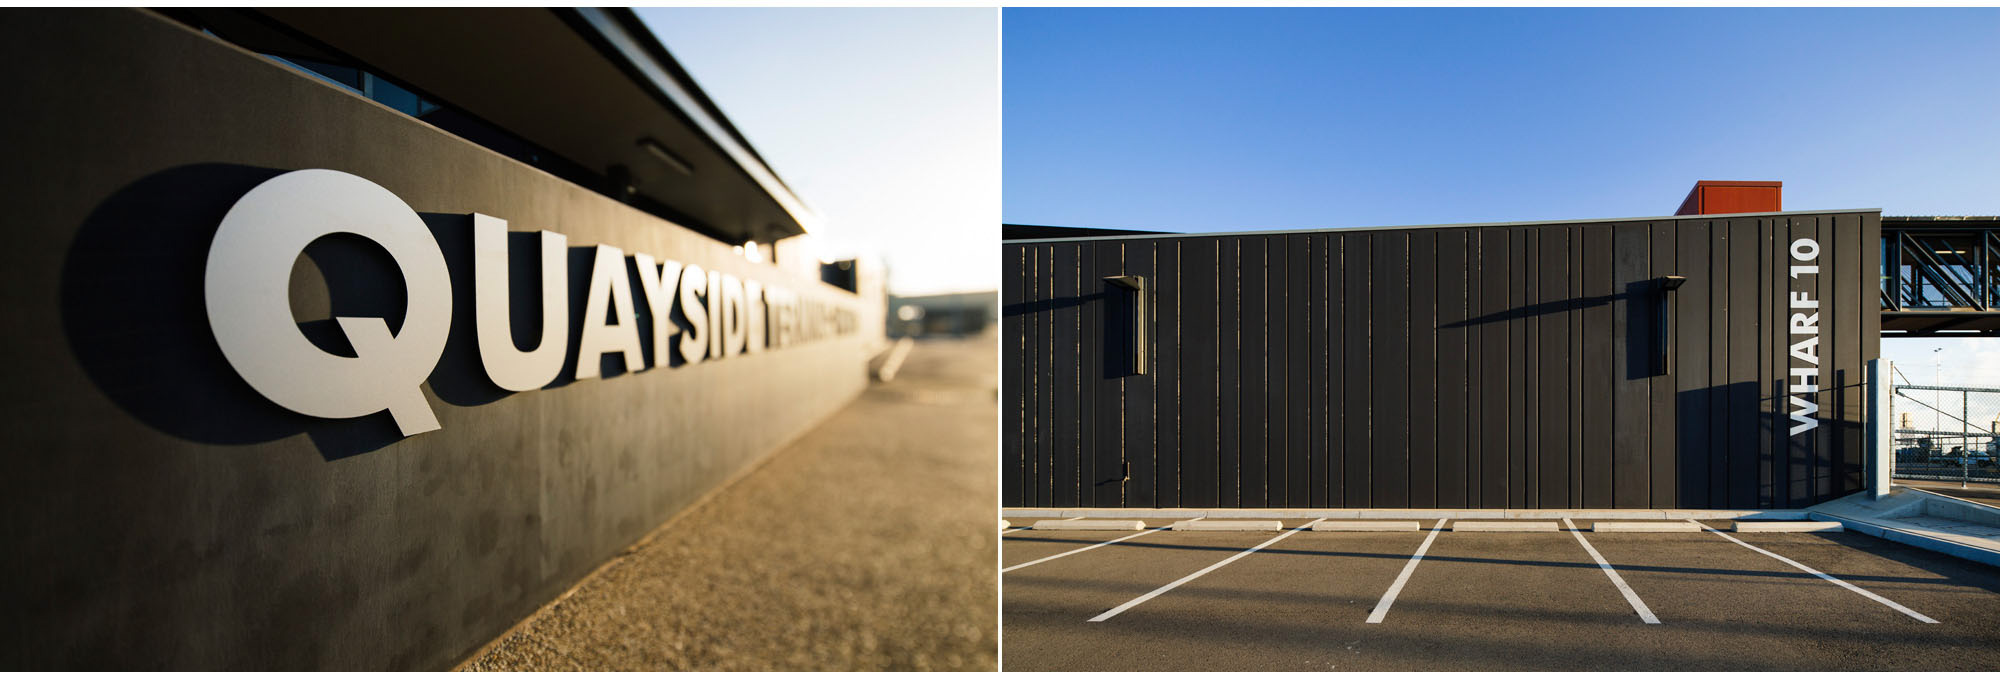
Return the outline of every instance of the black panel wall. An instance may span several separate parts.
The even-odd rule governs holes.
[[[1004,244],[1007,385],[1003,501],[1007,506],[1461,508],[1794,508],[1862,489],[1864,366],[1878,354],[1875,260],[1880,216],[1872,211],[1676,217],[1625,221],[1015,241]],[[1819,303],[1818,427],[1792,437],[1788,403],[1793,341],[1790,296],[1801,291]],[[1121,274],[1145,278],[1144,372],[1129,371],[1133,317],[1107,306],[1130,303],[1103,280]],[[1818,273],[1792,276],[1791,244],[1801,237],[1819,242]],[[1670,274],[1687,278],[1673,293],[1660,284]]]
[[[0,110],[1,181],[9,209],[7,248],[0,252],[0,304],[10,319],[0,350],[11,361],[0,395],[0,450],[8,454],[0,489],[0,601],[5,603],[0,669],[441,670],[465,659],[664,523],[842,409],[868,386],[866,363],[880,345],[882,297],[828,286],[812,268],[747,261],[728,244],[626,205],[146,10],[11,11],[0,24],[0,68],[15,104]],[[284,171],[335,168],[375,183],[423,215],[448,266],[456,297],[449,339],[423,390],[441,428],[405,438],[382,416],[330,420],[299,415],[261,398],[226,362],[207,324],[203,293],[206,256],[221,218],[251,188]],[[572,382],[576,359],[551,388],[513,393],[489,384],[476,353],[470,212],[506,219],[514,232],[545,229],[565,234],[572,254],[603,243],[775,285],[854,312],[864,331],[696,365],[661,362]],[[288,298],[304,319],[331,317],[365,280],[338,277],[304,256]],[[577,346],[584,306],[574,302],[569,349]],[[638,323],[656,323],[641,301]]]

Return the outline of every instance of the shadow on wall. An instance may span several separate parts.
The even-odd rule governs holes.
[[[1649,496],[1685,508],[1802,508],[1866,488],[1860,453],[1865,447],[1865,420],[1854,416],[1864,409],[1868,387],[1865,379],[1846,370],[1826,367],[1812,399],[1818,426],[1794,437],[1790,386],[1783,379],[1764,384],[1749,380],[1673,391],[1675,453],[1671,495]],[[1487,324],[1610,307],[1624,314],[1623,324],[1615,324],[1623,342],[1605,350],[1603,380],[1645,381],[1669,375],[1662,352],[1672,347],[1663,331],[1662,305],[1668,301],[1658,279],[1625,282],[1621,293],[1570,298],[1531,304],[1436,326],[1440,328],[1467,328]],[[1099,347],[1105,380],[1129,376],[1134,320],[1130,298],[1108,290],[1005,305],[1004,314],[1013,319],[1065,308],[1102,305]],[[1591,452],[1591,465],[1620,464],[1611,452]],[[1120,482],[1118,473],[1095,481],[1096,487]],[[1608,364],[1622,346],[1622,367]],[[1699,348],[1675,348],[1683,357]],[[1658,481],[1647,475],[1641,479],[1650,487]]]
[[[208,328],[202,281],[207,250],[221,220],[238,198],[284,170],[225,164],[202,164],[179,167],[151,175],[123,188],[103,202],[80,227],[62,266],[60,306],[65,333],[80,365],[106,396],[141,422],[173,436],[202,443],[232,445],[262,443],[306,432],[328,461],[376,450],[400,438],[387,413],[340,422],[304,416],[275,405],[255,392],[227,363]],[[307,336],[323,347],[332,343],[324,323],[305,325]],[[333,243],[328,250],[338,253],[362,251],[355,243]],[[390,318],[392,330],[400,328],[400,315]]]
[[[1746,381],[1676,392],[1679,508],[1804,508],[1867,488],[1859,452],[1865,450],[1866,421],[1842,415],[1865,405],[1868,384],[1843,370],[1831,370],[1828,383],[1815,392],[1817,427],[1795,436],[1790,431],[1794,425],[1785,380],[1762,384]]]
[[[477,345],[472,220],[468,214],[421,213],[423,219],[437,241],[449,269],[453,290],[453,321],[443,354],[428,381],[437,398],[457,406],[476,406],[492,403],[514,393],[495,385],[485,374]],[[540,294],[541,266],[536,232],[509,231],[508,236],[508,291],[510,332],[515,347],[527,350],[539,346],[543,329]],[[579,359],[574,350],[580,345],[595,246],[570,246],[566,253],[568,309],[565,362],[557,378],[541,389],[554,389],[574,383]],[[629,255],[623,258],[645,365],[630,368],[619,352],[600,356],[599,375],[606,379],[661,366],[650,340],[654,321],[638,280],[637,264]],[[675,304],[671,320],[683,328],[689,324]],[[671,368],[685,364],[676,352],[668,352]],[[389,255],[378,250],[376,258],[386,263]],[[399,280],[392,271],[382,275],[391,282]],[[307,255],[319,261],[318,253],[309,248]]]
[[[1578,297],[1528,305],[1441,325],[1437,328],[1467,328],[1487,323],[1526,319],[1546,314],[1565,313],[1613,304],[1620,304],[1624,313],[1625,380],[1635,380],[1665,374],[1660,352],[1664,339],[1659,336],[1661,305],[1666,304],[1665,293],[1657,279],[1644,279],[1625,282],[1623,293]]]
[[[107,397],[138,420],[171,436],[206,444],[239,445],[267,442],[305,433],[328,462],[378,450],[403,439],[387,412],[351,419],[326,419],[297,414],[262,397],[230,367],[208,327],[203,284],[208,247],[224,215],[247,191],[287,170],[228,164],[196,164],[146,176],[110,196],[81,225],[63,263],[60,292],[64,331],[81,367]],[[364,237],[333,234],[314,241],[295,266],[289,298],[303,334],[323,351],[353,357],[354,350],[332,320],[336,316],[384,317],[393,332],[400,332],[408,303],[401,276],[386,251]],[[453,290],[453,321],[442,357],[426,383],[436,398],[457,407],[490,404],[511,394],[486,378],[477,349],[472,261],[472,222],[469,215],[422,213],[449,267]],[[532,232],[509,232],[509,290],[511,329],[516,347],[533,348],[541,338],[540,263]],[[578,246],[568,250],[569,333],[566,365],[549,389],[573,383],[594,247]],[[618,353],[600,356],[602,377],[614,377],[658,364],[651,342],[641,342],[647,366],[628,367]],[[641,338],[649,338],[653,320],[637,285],[635,263],[627,256],[625,263]],[[671,366],[685,363],[670,355]]]

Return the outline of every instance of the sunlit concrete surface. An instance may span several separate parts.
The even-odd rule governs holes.
[[[1920,489],[1972,502],[1991,506],[2000,507],[2000,483],[1982,482],[1971,482],[1967,483],[1955,482],[1898,479],[1894,481],[1894,485]]]
[[[576,588],[474,657],[464,669],[504,671],[616,670],[995,670],[997,661],[995,536],[996,344],[991,335],[979,339],[918,341],[894,382],[874,385],[856,402],[595,573]]]

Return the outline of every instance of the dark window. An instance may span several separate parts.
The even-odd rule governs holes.
[[[627,178],[620,176],[616,166],[601,173],[565,158],[465,111],[425,95],[419,87],[370,70],[361,62],[250,9],[161,9],[160,13],[222,40],[257,53],[286,66],[389,107],[466,140],[626,204],[725,242],[736,242],[697,219],[648,196],[631,191]]]

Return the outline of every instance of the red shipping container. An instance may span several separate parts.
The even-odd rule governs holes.
[[[1772,181],[1698,181],[1674,215],[1718,214],[1776,212],[1782,210],[1782,182]]]

